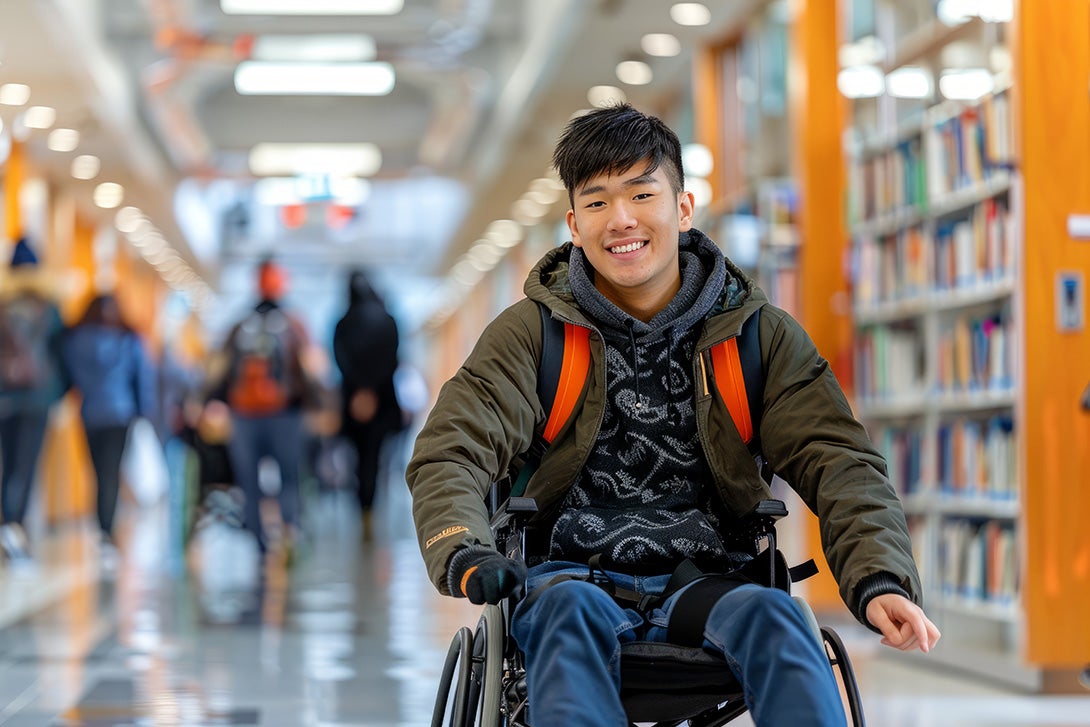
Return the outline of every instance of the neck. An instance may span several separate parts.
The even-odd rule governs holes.
[[[669,304],[681,288],[681,276],[656,290],[650,291],[643,289],[636,291],[629,291],[600,285],[596,280],[595,286],[604,297],[630,316],[645,323],[649,322]]]

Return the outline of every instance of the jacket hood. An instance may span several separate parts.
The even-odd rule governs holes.
[[[571,287],[570,272],[574,244],[569,241],[545,254],[531,270],[524,285],[524,292],[528,298],[546,305],[554,314],[578,323],[589,324],[588,318],[578,309]],[[679,249],[696,255],[706,269],[713,270],[719,259],[723,261],[726,271],[726,281],[710,311],[712,315],[741,308],[756,309],[768,301],[765,295],[752,279],[732,262],[724,256],[716,244],[702,232],[694,228],[679,235]],[[738,325],[739,330],[743,320],[749,316],[741,316]]]

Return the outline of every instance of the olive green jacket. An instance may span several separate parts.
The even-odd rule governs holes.
[[[733,515],[747,514],[759,501],[773,497],[711,380],[710,347],[740,333],[744,321],[761,307],[759,335],[766,377],[759,434],[765,459],[818,517],[824,553],[846,604],[856,613],[855,588],[864,577],[887,571],[918,603],[921,591],[902,506],[888,479],[884,461],[853,414],[832,371],[799,324],[785,312],[769,304],[763,292],[728,260],[726,268],[737,284],[727,285],[719,304],[704,322],[693,362],[698,433],[722,502]],[[492,483],[505,476],[531,444],[536,428],[544,426],[545,414],[535,391],[543,337],[538,303],[546,305],[556,318],[589,327],[592,365],[586,390],[573,418],[555,438],[524,493],[538,502],[537,520],[549,524],[596,441],[605,406],[606,378],[602,337],[576,304],[567,282],[570,243],[549,252],[532,270],[524,286],[526,297],[502,312],[489,324],[464,364],[440,391],[436,403],[416,441],[407,472],[419,542],[430,578],[442,594],[448,594],[446,566],[454,551],[472,542],[494,544],[484,501]]]

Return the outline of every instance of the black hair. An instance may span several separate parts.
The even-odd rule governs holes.
[[[569,194],[569,202],[574,204],[574,191],[578,186],[599,175],[622,172],[643,161],[649,162],[646,173],[651,173],[663,165],[674,193],[680,193],[684,188],[684,175],[681,157],[681,146],[677,135],[659,118],[642,113],[628,104],[618,104],[592,110],[569,121],[555,148],[552,163]]]

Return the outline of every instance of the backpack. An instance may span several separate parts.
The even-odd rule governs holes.
[[[48,307],[43,301],[23,296],[0,303],[0,391],[15,391],[36,389],[45,383],[50,371],[49,342]]]
[[[251,416],[264,416],[284,411],[291,403],[298,389],[295,369],[299,343],[288,315],[277,309],[255,311],[238,325],[229,342],[231,364],[227,392],[227,401],[234,412]]]
[[[511,496],[522,496],[528,482],[551,443],[572,417],[586,384],[590,370],[589,328],[554,319],[544,305],[538,305],[542,320],[543,340],[537,385],[538,396],[547,416],[544,428],[536,433],[528,453],[512,484]],[[760,313],[760,308],[744,322],[739,334],[713,346],[710,351],[713,379],[720,396],[741,436],[766,480],[770,482],[772,474],[768,470],[761,454],[758,434],[763,407],[764,373],[759,342],[758,324]]]

